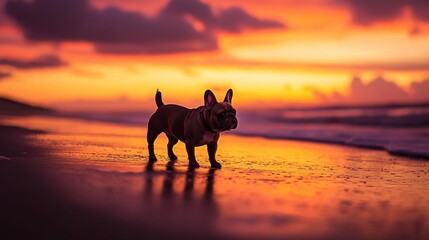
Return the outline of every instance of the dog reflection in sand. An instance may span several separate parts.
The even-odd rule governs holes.
[[[147,136],[149,155],[149,161],[154,162],[157,160],[154,151],[154,142],[159,134],[163,131],[167,136],[169,141],[167,145],[169,158],[173,161],[177,160],[177,156],[173,153],[173,147],[179,140],[185,143],[189,161],[189,168],[198,168],[199,166],[195,156],[195,147],[205,145],[207,145],[207,147],[211,168],[221,168],[221,164],[216,159],[217,142],[221,132],[237,128],[238,124],[236,116],[236,110],[231,106],[233,93],[231,88],[227,92],[223,102],[218,102],[212,91],[206,90],[204,96],[204,105],[194,109],[189,109],[178,105],[170,104],[165,105],[162,100],[161,92],[157,91],[155,98],[156,104],[158,108],[154,114],[149,118]]]

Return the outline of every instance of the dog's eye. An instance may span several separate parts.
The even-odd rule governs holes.
[[[220,113],[217,115],[220,117],[225,117],[226,113],[226,111],[224,111]]]

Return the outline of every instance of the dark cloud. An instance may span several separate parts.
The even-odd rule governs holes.
[[[367,84],[364,84],[360,78],[354,77],[350,85],[350,97],[357,100],[366,101],[368,100],[376,102],[386,102],[407,100],[408,96],[407,92],[393,82],[388,81],[381,77],[379,77],[371,81]]]
[[[184,16],[187,14],[204,24],[205,27],[210,28],[215,28],[224,31],[237,33],[247,28],[252,29],[281,28],[285,28],[284,24],[276,20],[268,19],[262,19],[255,17],[238,7],[227,8],[219,11],[217,15],[214,14],[212,10],[208,5],[203,3],[198,0],[173,0],[163,9],[162,14]]]
[[[413,94],[415,98],[420,99],[424,99],[429,100],[429,78],[419,82],[413,82],[411,85],[412,94]]]
[[[22,69],[43,68],[47,68],[58,67],[66,65],[67,63],[55,56],[49,55],[43,55],[45,56],[41,56],[34,59],[26,60],[11,58],[0,58],[0,67],[1,65],[13,67],[18,69]]]
[[[8,23],[8,19],[4,12],[5,11],[0,11],[0,26],[5,25]],[[5,0],[0,0],[0,9],[3,9],[5,4]]]
[[[396,84],[381,77],[375,79],[366,84],[358,77],[356,77],[351,80],[347,94],[342,94],[335,92],[329,95],[324,94],[316,90],[313,91],[314,95],[323,102],[332,103],[384,103],[405,102],[429,100],[429,79],[419,82],[412,83],[410,87],[412,91],[408,92]]]
[[[213,36],[205,32],[199,32],[183,19],[171,17],[159,17],[151,19],[134,12],[128,12],[112,7],[101,10],[94,9],[87,0],[35,0],[34,2],[20,1],[11,1],[6,4],[6,11],[22,28],[27,39],[43,41],[87,41],[94,42],[98,50],[108,52],[110,48],[115,52],[127,52],[129,47],[138,52],[155,51],[162,46],[167,45],[170,51],[187,51],[189,42],[195,42],[200,50],[215,49]]]
[[[418,19],[424,21],[429,21],[429,2],[426,0],[409,0],[410,4],[410,5],[412,8],[414,16]]]
[[[11,73],[7,72],[0,72],[0,81],[5,79],[11,76]]]
[[[197,20],[206,25],[213,24],[215,17],[212,10],[210,6],[198,0],[171,0],[163,9],[160,13],[160,15],[165,16],[178,16],[182,17],[188,14],[193,17]]]
[[[238,8],[221,11],[219,15],[214,15],[210,6],[198,0],[172,0],[154,17],[150,18],[136,12],[125,11],[114,7],[110,7],[99,10],[91,6],[88,0],[36,0],[32,1],[16,0],[7,2],[5,6],[6,13],[17,22],[22,29],[27,39],[37,41],[86,41],[94,43],[99,52],[126,53],[163,53],[187,51],[217,50],[217,41],[214,29],[238,32],[244,28],[252,28],[256,29],[265,28],[282,27],[282,23],[272,20],[261,20]],[[186,16],[191,17],[203,24],[203,29],[196,29]],[[233,13],[240,14],[234,18]]]
[[[424,21],[429,21],[429,4],[427,0],[390,0],[386,1],[378,0],[347,0],[338,2],[344,3],[349,6],[352,12],[352,19],[354,23],[362,25],[368,25],[376,22],[383,21],[390,21],[399,18],[405,9],[406,8],[410,8],[413,15],[417,20]]]
[[[403,7],[405,6],[404,1],[400,0],[381,1],[367,0],[346,0],[345,2],[350,6],[352,11],[353,17],[353,22],[357,24],[366,25],[379,21],[386,21],[393,20],[397,18],[401,15]]]
[[[216,18],[216,26],[220,29],[230,32],[240,32],[244,28],[254,29],[275,28],[283,28],[286,26],[280,22],[275,20],[265,19],[260,19],[252,16],[240,8],[236,7],[223,10]]]

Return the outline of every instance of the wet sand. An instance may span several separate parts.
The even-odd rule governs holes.
[[[197,148],[196,152],[201,168],[196,170],[188,170],[184,146],[181,142],[174,148],[179,159],[172,167],[167,165],[166,138],[162,136],[157,140],[155,148],[159,161],[152,166],[147,164],[147,152],[144,127],[133,127],[75,120],[31,117],[1,119],[0,123],[48,131],[43,133],[10,129],[2,131],[0,152],[1,201],[2,234],[13,235],[13,239],[40,237],[53,239],[100,238],[142,239],[183,237],[191,238],[272,239],[296,238],[314,239],[427,239],[429,235],[429,162],[389,155],[383,151],[371,150],[326,144],[236,136],[228,134],[221,135],[218,158],[224,167],[220,170],[210,170],[205,147]],[[14,136],[16,141],[9,141],[9,136]]]

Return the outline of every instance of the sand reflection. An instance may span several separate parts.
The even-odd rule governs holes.
[[[144,182],[142,191],[145,208],[152,211],[156,211],[156,215],[162,216],[160,220],[164,223],[168,222],[172,224],[198,231],[215,231],[216,220],[219,215],[219,207],[215,197],[215,187],[216,169],[211,169],[203,171],[189,168],[185,171],[181,168],[176,168],[173,162],[168,162],[165,167],[165,170],[161,169],[156,169],[153,162],[148,162],[145,167],[143,175]]]
[[[104,229],[113,229],[122,234],[124,228],[133,236],[146,236],[139,239],[179,236],[186,238],[226,237],[248,239],[296,238],[333,239],[355,238],[368,239],[427,239],[429,218],[427,183],[429,179],[428,162],[390,156],[384,152],[331,145],[235,136],[225,134],[220,141],[219,159],[224,168],[216,171],[208,169],[207,153],[204,148],[196,149],[202,168],[187,170],[186,152],[182,143],[175,148],[179,159],[177,163],[167,163],[166,138],[159,137],[159,160],[155,165],[147,163],[147,152],[144,131],[124,126],[115,126],[71,120],[65,120],[56,125],[61,131],[30,136],[34,145],[47,151],[43,161],[33,154],[22,155],[32,169],[36,164],[46,166],[43,176],[52,190],[52,195],[32,186],[34,179],[28,179],[28,197],[22,199],[34,199],[33,188],[41,195],[41,202],[50,209],[63,213],[62,205],[56,209],[52,205],[60,196],[66,206],[82,207],[81,211],[94,216],[85,222],[76,217],[76,225],[58,225],[73,230],[80,224],[82,229],[100,221],[101,234],[110,235]],[[26,216],[28,211],[14,210],[20,216]],[[24,182],[8,174],[13,180],[8,182]],[[61,219],[74,219],[69,215],[61,215]],[[25,153],[32,153],[26,145],[16,149],[26,148]],[[48,119],[45,124],[53,127],[53,121]],[[21,126],[26,126],[28,119],[24,119]],[[3,160],[4,165],[15,162]],[[108,219],[116,222],[109,226]],[[5,139],[5,143],[10,143],[10,138]],[[36,205],[32,210],[40,208]],[[54,214],[52,219],[58,220]]]

